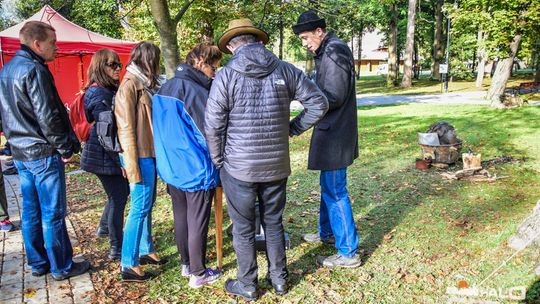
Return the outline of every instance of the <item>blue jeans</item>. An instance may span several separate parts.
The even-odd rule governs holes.
[[[145,255],[156,252],[152,241],[151,226],[152,222],[151,217],[152,208],[156,198],[156,171],[155,158],[139,158],[139,166],[141,173],[142,181],[138,183],[129,183],[131,198],[131,203],[128,216],[125,223],[121,257],[121,268],[129,268],[139,266],[139,257]],[[122,166],[123,161],[121,157]]]
[[[71,270],[72,262],[72,248],[67,231],[65,219],[66,209],[66,192],[64,166],[60,156],[57,154],[52,156],[32,161],[14,161],[19,173],[22,194],[23,198],[22,207],[22,231],[27,260],[33,271],[40,271],[49,269],[53,275],[61,275],[66,274]]]
[[[319,234],[321,238],[325,239],[334,235],[335,239],[335,245],[339,255],[346,257],[352,257],[356,254],[358,247],[358,236],[346,185],[347,185],[347,168],[344,169],[321,171],[320,177],[321,195],[319,229]]]

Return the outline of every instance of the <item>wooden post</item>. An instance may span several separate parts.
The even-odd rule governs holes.
[[[220,269],[222,268],[223,250],[223,190],[221,186],[216,188],[214,199],[215,226],[216,242],[217,267]]]

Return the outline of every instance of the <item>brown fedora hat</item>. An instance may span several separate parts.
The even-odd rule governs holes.
[[[269,35],[264,31],[254,26],[251,20],[246,18],[236,19],[230,21],[228,28],[219,39],[218,46],[221,51],[225,53],[231,53],[226,47],[230,40],[235,37],[241,35],[247,34],[251,34],[257,36],[265,45],[269,40]]]

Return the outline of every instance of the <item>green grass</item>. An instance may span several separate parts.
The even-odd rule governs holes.
[[[372,76],[361,76],[357,83],[357,94],[376,94],[399,95],[424,94],[434,94],[442,92],[442,85],[440,81],[433,80],[428,76],[421,76],[420,79],[413,79],[413,85],[411,88],[391,87],[386,87],[386,75],[374,75]],[[449,92],[459,92],[478,91],[482,90],[487,91],[491,83],[491,79],[486,77],[481,88],[477,88],[475,85],[475,81],[453,81],[449,82]],[[519,73],[513,76],[508,82],[507,87],[519,86],[520,83],[534,81],[534,75]]]
[[[321,245],[303,244],[300,240],[301,234],[317,230],[319,192],[317,172],[305,170],[310,134],[305,134],[291,140],[291,159],[292,173],[288,182],[288,202],[284,217],[284,224],[292,239],[292,248],[287,253],[291,289],[288,295],[278,298],[264,280],[267,271],[264,255],[259,255],[259,288],[261,292],[259,303],[446,303],[446,290],[463,280],[471,285],[478,284],[515,251],[506,247],[506,242],[540,197],[540,107],[525,107],[515,110],[501,111],[482,106],[468,105],[443,106],[410,104],[359,109],[360,156],[349,169],[348,182],[350,195],[359,232],[361,252],[364,265],[358,269],[330,270],[317,267],[315,261],[317,255],[333,254],[333,248]],[[224,279],[211,286],[195,290],[189,289],[186,279],[180,276],[179,262],[173,237],[170,199],[160,183],[158,200],[154,208],[154,233],[159,253],[171,261],[162,267],[160,276],[147,284],[133,285],[119,283],[118,265],[101,259],[107,247],[106,241],[92,238],[105,197],[99,190],[97,179],[89,174],[68,177],[69,189],[81,189],[69,192],[69,201],[81,234],[89,239],[80,249],[90,256],[98,271],[92,276],[100,293],[98,301],[111,303],[126,299],[175,303],[236,303],[235,299],[227,296],[223,288],[223,280],[235,277],[236,265],[231,239],[224,237]],[[490,173],[509,177],[493,183],[452,182],[443,180],[437,171],[419,171],[414,168],[414,159],[420,156],[420,149],[416,142],[416,133],[425,131],[432,122],[446,120],[454,125],[466,148],[481,153],[484,160],[509,154],[520,161],[489,168]],[[530,304],[537,302],[540,283],[535,282],[534,267],[540,255],[537,249],[526,249],[516,256],[483,286],[489,288],[508,288],[516,286],[536,286],[529,289]],[[212,221],[208,249],[208,265],[215,266],[214,225]],[[495,298],[479,298],[483,300],[499,300]],[[230,222],[226,216],[225,227]]]

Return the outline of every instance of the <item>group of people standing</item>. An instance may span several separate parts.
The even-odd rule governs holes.
[[[266,237],[267,279],[278,295],[287,293],[288,275],[282,219],[286,200],[286,183],[290,173],[289,140],[314,126],[308,162],[308,169],[320,170],[321,200],[318,233],[303,235],[305,242],[335,243],[338,254],[316,260],[325,267],[357,267],[362,263],[357,253],[358,237],[346,186],[347,167],[358,157],[357,119],[353,57],[347,45],[326,30],[325,21],[309,10],[301,15],[293,29],[307,49],[314,54],[317,73],[313,81],[291,64],[281,61],[264,46],[269,40],[268,34],[253,25],[249,19],[232,20],[216,46],[201,43],[192,49],[170,79],[162,87],[158,81],[160,49],[150,42],[140,42],[132,51],[125,75],[120,82],[122,65],[115,51],[104,49],[96,52],[90,63],[84,99],[86,118],[94,124],[81,154],[81,169],[96,174],[108,196],[97,233],[110,239],[109,258],[120,261],[122,277],[124,281],[145,281],[155,276],[139,267],[145,264],[165,264],[166,260],[158,255],[152,241],[152,208],[156,198],[157,174],[165,182],[173,203],[174,233],[181,259],[181,275],[189,278],[189,287],[196,288],[217,281],[222,275],[221,269],[206,268],[206,250],[211,204],[217,185],[223,185],[233,226],[233,245],[237,259],[237,278],[225,281],[226,292],[251,300],[257,299],[257,266],[255,245],[256,213],[259,213]],[[39,276],[51,272],[53,279],[60,280],[86,272],[91,265],[86,261],[73,263],[71,246],[65,224],[66,196],[64,166],[80,148],[45,62],[54,60],[57,48],[54,28],[43,22],[29,21],[20,30],[21,48],[0,73],[0,112],[4,131],[13,151],[13,157],[20,175],[23,198],[22,229],[28,261],[34,275]],[[120,152],[104,148],[97,132],[104,117],[113,112]],[[301,102],[305,109],[290,121],[290,103],[293,99]],[[232,53],[232,59],[216,74],[223,53]],[[124,212],[128,196],[132,198],[124,226]]]

